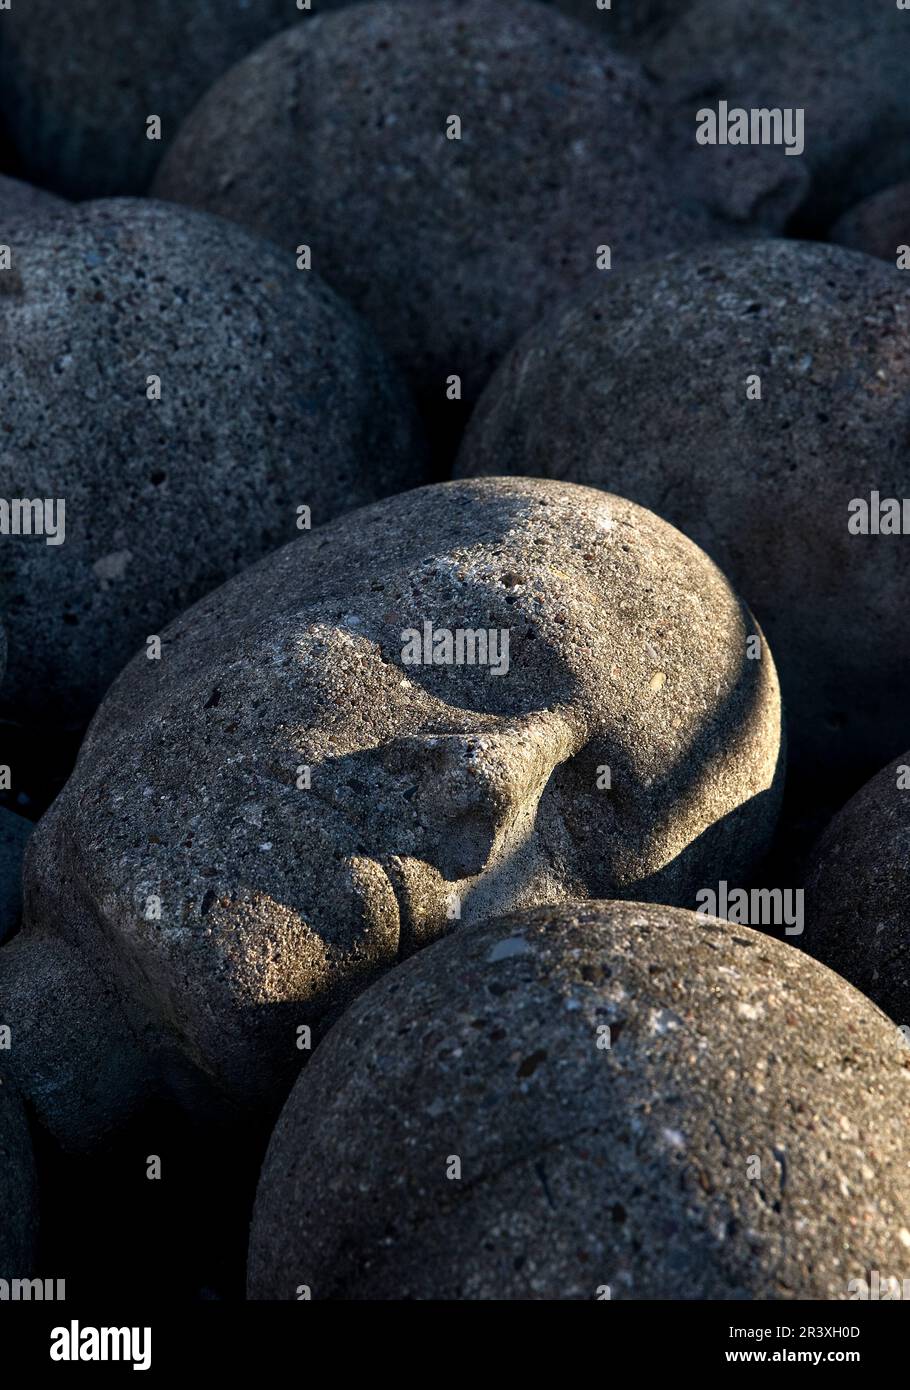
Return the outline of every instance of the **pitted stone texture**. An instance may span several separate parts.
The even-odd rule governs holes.
[[[599,276],[597,247],[609,244],[616,264],[694,243],[716,230],[703,208],[677,206],[672,189],[677,164],[667,154],[663,116],[655,91],[636,62],[593,41],[589,30],[540,5],[515,0],[380,0],[297,26],[264,45],[216,84],[188,119],[157,174],[155,194],[230,217],[288,249],[310,243],[315,267],[368,318],[429,403],[445,406],[448,377],[460,375],[464,400],[472,400],[507,347],[559,294]],[[447,121],[452,114],[462,120],[462,139],[447,139]]]
[[[814,228],[826,226],[835,215],[870,193],[910,174],[910,95],[907,84],[910,38],[907,16],[889,0],[764,0],[761,5],[732,3],[728,0],[694,0],[660,40],[648,46],[647,68],[677,105],[679,123],[689,127],[694,142],[697,111],[726,99],[730,108],[802,108],[805,112],[805,153],[781,159],[785,165],[805,162],[812,176],[812,189],[802,213]]]
[[[440,941],[365,992],[325,1039],[290,1095],[266,1155],[252,1224],[248,1286],[252,1298],[295,1299],[302,1283],[319,1299],[598,1299],[685,1299],[735,1300],[848,1299],[850,1282],[875,1269],[910,1275],[906,1215],[910,1193],[905,1141],[910,1115],[910,1051],[897,1029],[857,991],[803,954],[743,927],[667,907],[589,901],[506,916]],[[449,1177],[453,1157],[460,1161],[460,1178]]]
[[[144,192],[159,158],[193,104],[228,67],[287,25],[305,18],[293,0],[119,0],[79,0],[78,5],[48,0],[20,0],[0,16],[0,110],[29,176],[76,199]],[[162,140],[147,139],[147,117],[158,114],[162,121]],[[337,7],[343,0],[311,0],[311,16]]]
[[[897,264],[900,248],[910,246],[910,180],[893,186],[869,197],[843,215],[831,230],[830,241]],[[906,252],[902,258],[906,261]]]
[[[22,863],[26,845],[33,828],[32,822],[0,806],[0,943],[18,927],[21,910],[21,879]],[[2,1001],[0,1001],[0,1014],[2,1014]]]
[[[67,211],[68,205],[64,200],[18,179],[0,176],[0,243],[9,244],[5,234],[22,225],[26,228],[44,223]]]
[[[778,688],[772,659],[746,659],[754,621],[716,568],[685,537],[628,501],[564,484],[508,479],[439,485],[387,500],[301,537],[204,599],[165,631],[160,663],[138,656],[115,683],[96,715],[69,783],[35,831],[26,866],[25,927],[0,956],[0,987],[30,1019],[32,1044],[18,1050],[18,1082],[56,1133],[89,1142],[112,1108],[107,1088],[91,1101],[92,1068],[79,1062],[88,1030],[76,991],[53,1014],[53,1037],[42,1042],[45,984],[73,971],[50,960],[56,933],[104,983],[148,1061],[141,1068],[204,1111],[200,1090],[257,1108],[283,1098],[300,1058],[297,1027],[319,1026],[382,970],[450,928],[498,911],[586,894],[694,903],[697,889],[722,877],[741,883],[768,846],[777,810],[781,766]],[[482,664],[414,665],[401,661],[411,629],[422,635],[424,622],[437,631],[508,634],[508,671]],[[67,1086],[41,1095],[42,1052],[52,1046],[78,1070],[79,1104],[74,1113]],[[34,937],[48,957],[40,967],[29,960]]]
[[[30,1134],[21,1102],[12,1086],[0,1077],[0,1279],[8,1280],[33,1278],[38,1222],[37,1183]],[[2,999],[0,999],[0,1026],[3,1021]]]
[[[822,961],[861,989],[900,1025],[910,1027],[910,751],[879,772],[836,815],[812,851],[806,870],[806,929],[801,943],[810,954]]]
[[[40,535],[4,536],[0,548],[0,580],[9,647],[7,673],[0,700],[6,714],[75,723],[91,714],[106,686],[130,657],[190,602],[268,550],[296,535],[299,505],[311,507],[313,523],[422,480],[423,459],[412,403],[369,331],[317,276],[298,271],[294,260],[218,219],[149,201],[117,200],[76,207],[66,219],[16,240],[11,271],[0,273],[0,490],[4,498],[65,500],[65,540],[56,546]],[[148,397],[150,376],[160,378],[160,401]]]
[[[627,276],[607,277],[597,292],[566,303],[519,344],[501,367],[474,414],[458,463],[461,474],[540,474],[603,487],[652,508],[703,546],[747,598],[766,630],[780,668],[792,758],[818,785],[827,778],[854,785],[901,746],[907,727],[905,688],[910,642],[904,607],[894,599],[910,585],[910,552],[897,538],[848,534],[849,503],[878,489],[882,497],[910,495],[910,400],[905,386],[910,363],[910,283],[894,268],[831,246],[768,241],[671,256]],[[761,379],[762,400],[747,399],[747,377]]]

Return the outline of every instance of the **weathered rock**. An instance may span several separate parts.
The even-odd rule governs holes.
[[[5,808],[0,807],[0,943],[14,930],[18,923],[21,911],[21,878],[22,862],[26,844],[33,828],[32,823],[26,819]]]
[[[10,230],[23,223],[27,226],[42,225],[50,218],[66,213],[68,206],[66,202],[50,193],[17,179],[0,176],[0,242],[11,244],[5,239]]]
[[[37,1182],[28,1125],[20,1100],[11,1084],[0,1078],[0,1280],[26,1279],[32,1277],[38,1226],[37,1205]]]
[[[80,0],[77,6],[51,0],[27,0],[0,14],[0,108],[29,176],[72,197],[84,198],[144,192],[159,158],[184,117],[211,82],[245,54],[291,22],[306,18],[291,0],[228,0],[118,0],[115,6],[103,0]],[[155,114],[162,119],[161,141],[147,139],[147,118]],[[311,0],[311,15],[337,7],[343,0]]]
[[[0,275],[0,496],[65,502],[62,533],[59,506],[48,507],[49,534],[0,534],[0,579],[9,644],[8,667],[0,701],[9,715],[77,722],[91,713],[107,684],[133,653],[191,601],[296,532],[299,506],[310,506],[314,525],[366,501],[421,481],[423,461],[412,405],[368,330],[315,275],[298,271],[294,260],[218,219],[148,201],[115,200],[77,207],[56,229],[33,228],[14,245],[12,268]]]
[[[296,1299],[305,1284],[315,1299],[847,1299],[851,1280],[868,1279],[870,1269],[908,1274],[906,1129],[910,1120],[910,1053],[899,1031],[852,987],[790,946],[715,919],[659,906],[588,901],[507,916],[441,940],[366,991],[329,1034],[294,1087],[267,1151],[252,1224],[248,1286],[252,1298]]]
[[[896,264],[900,247],[910,245],[910,180],[888,188],[865,199],[842,216],[831,230],[830,241]]]
[[[636,62],[594,42],[588,30],[553,11],[521,0],[389,0],[351,7],[278,35],[220,79],[189,117],[156,175],[156,195],[227,216],[289,249],[309,243],[315,268],[368,317],[428,403],[445,410],[449,377],[459,375],[465,401],[474,399],[500,355],[557,295],[600,276],[597,247],[609,244],[615,264],[693,243],[717,229],[701,208],[678,206],[671,187],[677,168],[667,154],[663,117],[656,94]],[[446,138],[451,116],[461,120],[461,139]]]
[[[806,871],[806,929],[801,943],[807,951],[859,987],[901,1026],[910,1026],[910,753],[906,753],[881,771],[860,790],[834,818],[812,851]]]
[[[564,304],[509,355],[475,412],[458,463],[461,474],[533,474],[603,486],[655,510],[703,546],[742,591],[765,627],[780,668],[792,760],[819,791],[827,779],[853,786],[901,745],[907,726],[905,691],[910,645],[905,613],[895,598],[910,585],[910,550],[896,537],[850,534],[850,502],[880,490],[881,498],[910,496],[910,398],[905,387],[910,358],[910,292],[900,271],[831,246],[769,241],[674,255],[627,276],[607,277],[597,292]],[[762,399],[747,399],[748,378],[760,377]]]
[[[775,820],[781,771],[778,688],[772,658],[747,659],[754,622],[717,569],[681,534],[624,500],[564,484],[507,479],[439,485],[387,500],[299,538],[211,594],[165,631],[160,662],[137,656],[110,690],[86,737],[75,773],[34,833],[26,864],[24,928],[0,954],[0,998],[28,1041],[12,1059],[20,1088],[63,1142],[88,1144],[151,1084],[167,1087],[202,1115],[219,1098],[264,1110],[283,1098],[300,1058],[298,1027],[318,1028],[378,973],[460,921],[584,893],[693,903],[696,889],[721,877],[740,883],[766,849]],[[409,664],[426,622],[439,637],[423,651],[455,661]],[[115,1077],[94,1075],[111,1053],[118,1058]],[[58,998],[60,979],[79,979]]]
[[[632,3],[624,3],[620,0],[608,9],[599,7],[596,0],[546,0],[565,14],[590,25],[613,45],[645,51],[692,4],[694,0],[636,0]]]
[[[647,48],[647,68],[676,103],[679,121],[688,125],[694,143],[697,111],[727,100],[729,108],[799,108],[805,111],[805,153],[799,157],[784,157],[783,163],[795,165],[805,160],[812,175],[812,190],[801,215],[811,227],[824,227],[840,212],[872,192],[910,174],[910,99],[906,77],[910,48],[908,16],[887,0],[764,0],[761,5],[730,4],[730,0],[693,0],[667,32]]]

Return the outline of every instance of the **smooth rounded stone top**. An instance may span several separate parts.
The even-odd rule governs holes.
[[[0,806],[0,943],[18,926],[21,910],[21,883],[22,863],[26,845],[34,825],[25,818]]]
[[[910,174],[910,98],[906,79],[910,50],[909,17],[890,0],[762,0],[762,4],[741,4],[723,0],[692,0],[665,34],[647,48],[647,68],[676,101],[680,119],[689,122],[694,142],[697,110],[726,101],[729,109],[802,109],[805,114],[805,153],[800,156],[782,156],[784,164],[807,163],[812,175],[812,189],[803,212],[813,227],[826,226],[832,217],[873,191]]]
[[[905,1148],[910,1112],[910,1053],[899,1031],[862,995],[804,954],[746,928],[662,906],[592,902],[546,907],[493,920],[438,942],[364,993],[323,1041],[290,1095],[272,1138],[261,1175],[251,1231],[248,1289],[251,1298],[296,1299],[303,1284],[315,1299],[844,1299],[871,1270],[907,1273],[910,1186]]]
[[[878,257],[896,264],[900,247],[910,245],[910,181],[905,181],[875,194],[861,202],[838,219],[830,233],[830,241]]]
[[[0,176],[0,243],[5,243],[5,234],[22,223],[27,227],[41,225],[68,211],[67,201],[18,179]]]
[[[588,30],[550,9],[516,0],[380,0],[293,27],[244,60],[214,86],[186,122],[155,178],[155,194],[229,217],[289,248],[310,243],[314,266],[365,314],[429,401],[445,404],[449,376],[460,375],[464,400],[473,399],[504,350],[559,294],[598,276],[597,247],[609,244],[615,265],[701,240],[715,228],[702,209],[676,206],[657,95],[636,62],[594,42]],[[461,139],[446,138],[451,116],[461,120]]]
[[[27,533],[0,535],[0,576],[9,644],[8,667],[0,699],[5,714],[76,723],[89,715],[118,669],[187,604],[266,551],[297,534],[298,507],[310,506],[313,525],[379,496],[422,482],[424,459],[412,403],[369,331],[315,274],[297,271],[295,260],[221,220],[151,201],[117,200],[75,207],[66,219],[15,240],[11,270],[0,272],[0,491],[6,503],[28,498]],[[33,533],[36,507],[44,534]]]
[[[910,284],[897,269],[837,247],[771,240],[675,255],[624,276],[609,276],[595,292],[566,302],[511,352],[475,411],[458,460],[459,474],[540,474],[604,487],[654,509],[704,547],[744,594],[767,630],[781,673],[792,758],[819,787],[829,776],[839,785],[862,778],[900,746],[907,727],[905,690],[910,636],[900,596],[910,584],[910,549],[896,537],[849,533],[849,504],[880,489],[881,498],[910,496],[910,398],[905,387],[910,360]],[[759,376],[762,399],[747,399],[747,378]]]
[[[807,951],[856,985],[902,1026],[910,1028],[910,751],[880,771],[836,814],[811,853],[806,869],[806,927],[801,943]]]
[[[619,498],[561,483],[505,479],[439,485],[387,500],[298,539],[208,596],[166,630],[160,663],[138,656],[115,683],[95,717],[68,785],[36,828],[26,866],[25,927],[0,956],[0,994],[33,1020],[17,1081],[56,1132],[89,1131],[112,1107],[107,1093],[92,1100],[80,990],[50,1014],[41,998],[76,967],[49,959],[59,932],[117,1000],[148,1060],[141,1066],[202,1110],[201,1087],[260,1108],[283,1096],[302,1057],[296,1028],[320,1025],[380,971],[453,926],[510,908],[585,894],[694,903],[697,890],[721,877],[741,883],[768,847],[777,811],[782,767],[778,687],[772,657],[746,658],[755,623],[721,574],[691,542],[652,515]],[[51,1047],[59,1066],[79,1069],[80,1109],[71,1115],[68,1086],[40,1095]],[[35,937],[49,956],[41,966],[29,958]]]
[[[308,17],[290,0],[123,0],[80,0],[76,5],[51,0],[18,0],[0,15],[0,110],[29,176],[76,199],[144,192],[162,152],[195,102],[228,67],[286,25],[337,7],[343,0],[312,0]],[[162,119],[161,141],[147,139],[147,118],[155,114]]]
[[[0,1076],[0,1280],[8,1281],[33,1277],[38,1225],[37,1181],[28,1124],[20,1099],[12,1085]],[[4,1021],[0,1011],[0,1027]]]

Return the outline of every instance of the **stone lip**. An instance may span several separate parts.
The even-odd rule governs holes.
[[[839,811],[811,851],[805,873],[806,929],[801,943],[807,952],[844,976],[902,1026],[910,1026],[910,866],[907,853],[910,834],[910,750],[877,773]]]
[[[62,499],[66,506],[63,544],[32,535],[2,537],[8,665],[0,700],[5,717],[55,725],[84,724],[120,668],[189,603],[262,554],[298,534],[298,507],[309,506],[313,526],[375,498],[425,481],[425,452],[412,401],[369,330],[315,274],[296,270],[296,259],[215,218],[148,200],[112,200],[73,207],[48,227],[18,223],[11,240],[14,266],[0,285],[0,344],[4,358],[0,492],[5,498]]]
[[[192,1105],[267,1110],[283,1098],[302,1059],[297,1029],[307,1024],[317,1036],[372,978],[446,929],[505,909],[587,893],[693,902],[695,891],[721,876],[742,883],[767,851],[776,818],[783,770],[778,685],[770,652],[746,659],[753,619],[720,572],[684,536],[632,503],[565,483],[500,478],[439,485],[391,498],[300,537],[208,596],[164,631],[161,663],[135,658],[98,709],[68,785],[35,830],[26,864],[24,927],[13,945],[62,936],[115,1001],[144,1059],[126,1092],[153,1082]],[[511,668],[497,677],[484,665],[404,665],[401,634],[427,621],[438,628],[509,633]],[[108,1126],[109,1101],[82,1105],[83,1127]],[[65,1030],[75,1060],[81,1052],[78,992]],[[66,1137],[72,1116],[45,1119]],[[606,766],[613,789],[596,786]]]
[[[476,925],[434,944],[366,991],[327,1036],[290,1094],[265,1156],[251,1229],[247,1293],[253,1299],[295,1299],[304,1284],[316,1299],[596,1299],[607,1285],[613,1299],[847,1299],[850,1281],[876,1269],[904,1273],[908,1261],[906,1135],[910,1114],[910,1052],[896,1027],[850,985],[794,948],[743,927],[665,906],[600,901],[543,907]],[[460,1179],[449,1176],[453,1157],[460,1161]]]
[[[191,113],[155,176],[154,195],[219,213],[289,248],[306,228],[316,268],[368,319],[414,385],[423,406],[445,408],[448,377],[459,374],[465,401],[474,400],[501,355],[556,297],[604,274],[595,264],[599,246],[609,244],[617,265],[729,232],[686,193],[677,198],[660,95],[634,59],[596,42],[590,30],[543,6],[523,0],[388,0],[351,7],[279,34],[222,77]],[[462,139],[446,138],[449,115],[462,119]]]
[[[910,551],[896,538],[849,534],[849,503],[879,489],[882,497],[910,496],[908,365],[910,361],[910,293],[901,272],[854,252],[826,245],[769,240],[678,253],[564,301],[507,356],[474,412],[455,469],[461,476],[517,474],[560,477],[627,496],[665,517],[707,551],[748,600],[767,633],[779,665],[789,724],[791,764],[805,773],[806,788],[834,806],[902,744],[906,733],[905,680],[910,642],[902,608],[893,599],[910,585]],[[747,379],[761,381],[761,400],[747,398]]]

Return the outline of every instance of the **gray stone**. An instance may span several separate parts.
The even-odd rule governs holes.
[[[881,191],[862,201],[839,219],[831,230],[830,241],[894,263],[897,263],[899,247],[910,245],[910,180]]]
[[[0,579],[9,647],[8,666],[0,701],[7,715],[76,723],[90,715],[106,686],[128,659],[190,602],[269,549],[297,535],[298,506],[310,506],[314,525],[347,509],[422,481],[424,461],[413,406],[369,331],[315,274],[297,270],[295,260],[218,219],[151,201],[117,200],[79,206],[53,228],[32,229],[14,242],[12,269],[0,274],[0,496],[65,501],[64,543],[33,534],[0,536]],[[148,396],[150,376],[160,378],[160,401]]]
[[[647,68],[677,105],[678,120],[689,127],[694,142],[697,110],[727,101],[730,108],[802,108],[805,113],[805,153],[799,157],[783,157],[784,164],[806,163],[813,182],[803,214],[813,227],[825,227],[835,215],[868,194],[910,174],[910,99],[906,77],[910,52],[908,17],[892,0],[765,0],[760,5],[733,3],[728,0],[693,0],[664,35],[647,47]]]
[[[694,0],[614,0],[609,9],[599,8],[595,0],[545,0],[566,14],[591,26],[614,46],[647,52],[649,48],[681,15]]]
[[[897,1029],[862,995],[804,954],[746,928],[663,906],[590,902],[537,909],[486,923],[438,942],[366,991],[329,1034],[297,1081],[274,1132],[261,1175],[251,1232],[248,1287],[251,1298],[296,1299],[301,1284],[317,1299],[844,1300],[871,1269],[910,1276],[906,1134],[910,1119],[910,1051]]]
[[[6,241],[6,234],[22,222],[27,227],[45,223],[50,218],[66,213],[68,206],[64,200],[18,179],[0,176],[0,241]]]
[[[806,868],[806,928],[802,942],[806,950],[864,991],[901,1026],[910,1026],[910,751],[880,771],[836,815],[812,851]]]
[[[311,243],[314,266],[368,318],[429,403],[445,408],[448,376],[460,375],[464,399],[472,401],[506,347],[561,293],[599,277],[597,247],[609,244],[616,264],[693,243],[717,230],[703,208],[678,205],[672,188],[677,162],[668,157],[663,118],[656,92],[635,61],[594,42],[588,30],[552,10],[520,0],[385,0],[296,26],[267,43],[218,82],[189,117],[158,171],[155,194],[229,217],[289,248]],[[446,138],[451,114],[462,121],[462,139]]]
[[[0,110],[29,176],[70,196],[84,198],[144,192],[160,156],[186,114],[211,83],[232,64],[288,24],[305,18],[292,0],[169,0],[80,0],[76,5],[47,0],[18,1],[0,16]],[[161,116],[162,141],[146,138],[148,116]],[[343,0],[311,0],[311,15],[337,7]]]
[[[0,1279],[8,1280],[33,1278],[38,1222],[37,1181],[28,1126],[22,1105],[13,1087],[0,1077]]]
[[[319,1028],[378,973],[451,927],[504,910],[584,894],[693,903],[700,885],[744,879],[767,848],[776,816],[782,767],[777,683],[772,658],[746,659],[754,621],[716,568],[681,534],[625,500],[559,483],[506,479],[437,485],[384,501],[299,538],[208,596],[166,630],[160,663],[136,656],[100,705],[68,785],[34,831],[26,867],[24,928],[0,954],[0,997],[27,1042],[11,1059],[18,1085],[62,1142],[88,1145],[151,1085],[163,1087],[203,1116],[221,1097],[240,1107],[264,1110],[283,1098],[301,1058],[297,1028]],[[443,636],[424,652],[446,658],[444,637],[471,634],[465,662],[410,665],[411,629],[422,637],[426,623]],[[493,632],[487,665],[472,636]],[[113,1052],[117,1076],[94,1076]]]
[[[32,822],[5,808],[0,807],[0,943],[18,926],[21,909],[21,880],[22,862],[27,842],[33,828]]]
[[[767,241],[675,255],[626,276],[608,277],[596,292],[566,303],[519,344],[489,386],[471,421],[457,470],[464,475],[530,473],[601,486],[652,508],[703,546],[746,597],[766,630],[780,668],[793,763],[818,789],[828,777],[853,787],[903,743],[907,725],[905,690],[910,638],[903,607],[894,599],[910,585],[910,551],[894,537],[848,533],[849,503],[880,489],[881,498],[910,496],[910,399],[905,386],[910,350],[910,283],[894,268],[836,247]],[[761,378],[762,400],[747,399],[747,377]]]

